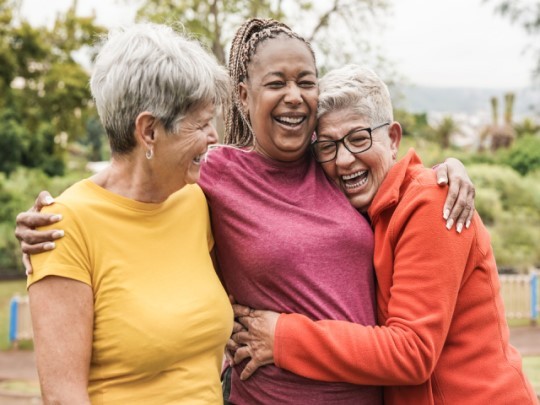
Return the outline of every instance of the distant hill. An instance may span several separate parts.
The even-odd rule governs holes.
[[[394,105],[399,108],[403,108],[411,112],[418,113],[422,112],[435,113],[464,114],[491,117],[491,97],[495,96],[499,98],[499,117],[503,117],[504,107],[504,94],[510,91],[515,92],[514,118],[518,119],[527,116],[540,116],[540,88],[525,88],[517,90],[485,89],[459,88],[442,88],[415,86],[402,86],[391,89]]]

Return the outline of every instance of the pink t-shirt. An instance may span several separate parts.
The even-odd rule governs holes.
[[[319,165],[308,155],[300,161],[289,163],[273,161],[256,153],[223,147],[212,151],[204,165],[199,183],[207,197],[210,208],[216,251],[222,278],[227,289],[239,303],[260,309],[303,314],[315,320],[330,319],[344,320],[369,325],[376,324],[373,260],[373,235],[369,224],[349,203],[345,197],[326,177]],[[245,364],[240,364],[233,370],[230,402],[238,405],[259,403],[270,404],[373,404],[382,403],[380,388],[342,383],[325,383],[301,377],[274,366],[264,366],[244,383],[238,378]]]

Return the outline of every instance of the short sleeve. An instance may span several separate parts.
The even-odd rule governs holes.
[[[55,249],[31,256],[31,260],[33,269],[33,274],[29,275],[27,282],[28,287],[34,283],[48,276],[58,276],[80,281],[91,286],[92,282],[90,260],[83,226],[72,210],[58,202],[51,206],[43,208],[42,212],[50,213],[61,214],[63,218],[60,222],[44,227],[38,230],[58,229],[64,230],[65,236],[55,241],[56,245]]]

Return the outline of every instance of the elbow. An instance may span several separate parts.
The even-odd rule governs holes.
[[[436,363],[434,356],[427,356],[412,362],[409,367],[404,367],[400,380],[395,383],[397,385],[419,385],[424,383],[430,379],[434,371]]]
[[[426,382],[430,378],[431,374],[432,373],[425,372],[424,370],[420,370],[417,372],[413,373],[409,376],[403,381],[398,384],[403,385],[420,385]]]
[[[71,390],[67,391],[61,388],[57,389],[53,387],[44,387],[42,384],[41,391],[43,404],[48,405],[68,405],[75,404],[86,405],[90,405],[90,402],[88,394],[86,390]]]

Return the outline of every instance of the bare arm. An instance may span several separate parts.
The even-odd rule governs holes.
[[[93,294],[90,286],[81,282],[57,276],[48,276],[29,287],[30,306],[34,333],[36,360],[43,398],[45,404],[90,404],[87,390],[92,343],[93,319]]]
[[[458,159],[452,158],[447,158],[444,163],[437,166],[436,171],[437,181],[439,185],[444,185],[448,184],[449,187],[447,197],[443,209],[443,216],[446,221],[446,228],[450,230],[455,223],[458,234],[462,232],[464,226],[468,230],[474,213],[474,205],[475,189],[473,183],[469,177],[465,167]]]

